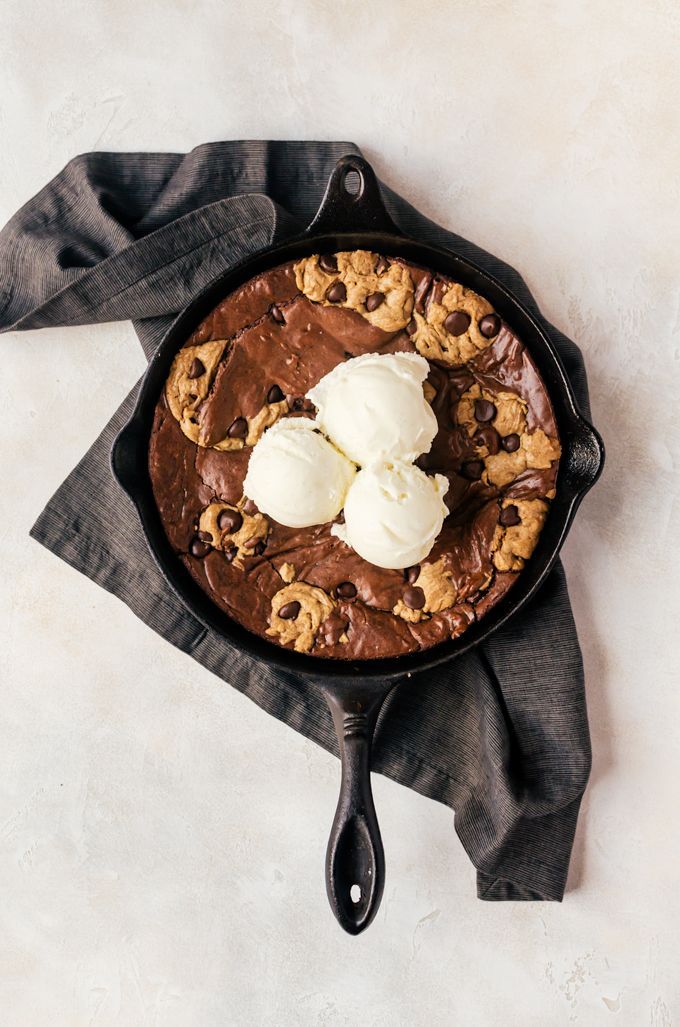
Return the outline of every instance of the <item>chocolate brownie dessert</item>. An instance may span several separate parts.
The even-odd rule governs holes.
[[[363,251],[310,256],[278,267],[249,281],[226,298],[201,323],[177,355],[156,409],[148,459],[155,498],[170,544],[202,589],[231,617],[256,634],[296,651],[334,659],[383,658],[425,649],[462,633],[510,590],[535,547],[554,494],[560,451],[557,428],[548,393],[526,348],[484,298],[456,282],[396,258]],[[449,484],[445,499],[449,513],[430,553],[419,565],[389,570],[367,562],[332,532],[332,522],[292,529],[265,515],[244,493],[243,485],[253,448],[269,427],[283,418],[314,417],[315,410],[305,394],[338,364],[363,354],[418,353],[430,364],[424,391],[439,426],[431,448],[416,464],[429,475],[444,474]]]

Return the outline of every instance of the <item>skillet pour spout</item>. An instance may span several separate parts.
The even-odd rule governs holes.
[[[331,908],[341,926],[352,935],[362,932],[375,917],[384,889],[385,859],[370,784],[371,743],[381,709],[392,688],[418,671],[431,669],[480,644],[505,623],[536,593],[554,566],[578,506],[601,472],[605,455],[601,439],[578,408],[568,376],[544,323],[503,283],[458,252],[405,235],[392,220],[373,169],[363,158],[351,153],[337,161],[318,212],[308,229],[296,238],[277,242],[233,266],[201,292],[174,321],[152,358],[143,379],[132,416],[115,441],[112,452],[112,471],[135,505],[150,551],[165,579],[193,617],[243,658],[255,660],[272,672],[299,675],[321,691],[330,708],[342,758],[341,788],[326,857],[326,887]],[[148,453],[155,409],[177,352],[201,322],[227,295],[254,277],[281,264],[307,256],[363,248],[406,260],[447,276],[486,297],[527,347],[549,392],[562,445],[562,458],[549,514],[533,555],[511,589],[460,637],[448,639],[431,648],[389,658],[342,661],[313,656],[280,647],[250,632],[217,607],[186,570],[169,543],[156,505],[148,468]]]
[[[604,445],[599,434],[584,418],[580,418],[580,424],[576,424],[567,453],[566,473],[577,496],[581,496],[593,486],[602,472],[604,461]]]

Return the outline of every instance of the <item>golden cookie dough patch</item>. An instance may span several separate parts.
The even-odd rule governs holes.
[[[412,609],[404,603],[403,599],[399,599],[392,611],[394,614],[411,623],[417,623],[427,618],[434,613],[440,612],[453,606],[457,598],[457,591],[446,568],[444,558],[440,559],[432,563],[423,563],[415,585],[423,590],[425,597],[425,605],[420,609]]]
[[[486,338],[479,329],[479,321],[485,316],[494,312],[490,303],[479,295],[458,283],[452,283],[441,296],[441,302],[431,298],[423,315],[417,311],[413,314],[416,328],[412,339],[419,353],[428,359],[442,361],[454,366],[461,366],[479,354],[493,342],[494,338]],[[445,328],[445,321],[454,311],[461,311],[469,316],[470,322],[466,330],[460,335],[454,335]]]
[[[175,357],[165,387],[166,398],[170,409],[185,436],[201,448],[208,448],[202,438],[198,412],[200,406],[208,396],[219,364],[228,345],[228,340],[218,340],[182,348]],[[222,451],[241,450],[244,446],[254,446],[265,430],[290,410],[285,399],[279,402],[267,404],[252,418],[247,418],[248,430],[245,439],[227,437],[210,448]]]
[[[501,488],[508,484],[527,469],[547,469],[561,456],[561,448],[557,439],[547,436],[541,428],[530,434],[525,432],[520,437],[520,448],[513,453],[500,452],[484,459],[485,467],[485,477],[488,483]]]
[[[502,437],[513,433],[522,434],[526,429],[526,420],[527,404],[518,394],[504,391],[496,393],[483,389],[479,384],[475,384],[461,396],[456,413],[458,423],[465,427],[469,435],[473,436],[483,425],[475,419],[475,402],[479,400],[487,400],[494,404],[496,411],[495,415],[491,421],[486,423],[494,427]]]
[[[401,597],[391,611],[393,614],[400,617],[410,623],[418,623],[423,620],[429,619],[428,615],[421,609],[413,609],[407,606]]]
[[[165,392],[168,405],[173,415],[180,425],[182,431],[192,442],[199,444],[199,427],[197,413],[198,408],[208,395],[219,363],[227,345],[227,339],[182,348],[175,357],[166,383]]]
[[[200,532],[211,536],[210,544],[216,549],[223,551],[237,550],[233,560],[235,566],[242,568],[244,557],[250,556],[258,542],[267,540],[270,524],[262,513],[249,514],[244,511],[245,498],[236,506],[222,502],[214,502],[204,509],[200,515],[198,528]],[[226,511],[231,511],[242,520],[235,530],[219,527],[220,516]]]
[[[284,582],[290,583],[295,580],[296,574],[294,564],[287,562],[283,562],[277,570],[280,576]]]
[[[281,645],[292,643],[295,651],[309,653],[314,645],[317,633],[322,623],[328,618],[335,608],[336,602],[322,589],[301,581],[292,581],[272,597],[272,606],[267,634],[276,638]],[[279,617],[279,611],[293,602],[299,604],[299,610],[294,617],[286,618]]]
[[[241,449],[245,446],[252,447],[258,442],[266,429],[274,424],[282,416],[288,413],[289,409],[288,404],[285,399],[275,403],[265,404],[253,418],[246,418],[248,429],[245,439],[226,437],[211,448],[221,451],[232,451]],[[199,435],[198,445],[203,445]]]
[[[505,391],[494,393],[475,384],[463,394],[459,402],[456,415],[458,421],[471,437],[483,426],[475,418],[475,401],[486,400],[494,404],[496,412],[489,424],[496,429],[501,437],[513,434],[519,435],[520,444],[517,450],[510,453],[502,450],[492,456],[485,445],[480,447],[480,456],[483,460],[485,468],[482,478],[486,483],[501,488],[508,484],[527,469],[547,469],[561,456],[561,448],[557,439],[547,436],[541,428],[529,434],[526,420],[527,404],[519,395]]]
[[[492,544],[493,562],[498,571],[518,571],[522,569],[534,550],[545,521],[549,505],[541,499],[523,500],[504,499],[501,505],[503,509],[512,506],[516,507],[521,520],[520,524],[505,527],[499,523],[496,527]]]
[[[369,251],[357,250],[335,253],[338,268],[337,272],[326,271],[320,264],[318,254],[304,258],[295,265],[296,283],[301,292],[313,302],[352,309],[361,315],[374,326],[390,333],[404,328],[412,316],[414,289],[409,270],[400,263],[392,262],[383,271],[377,272],[379,256]],[[345,286],[346,297],[335,304],[327,299],[328,290],[339,281]],[[372,310],[366,300],[379,292],[384,299]]]

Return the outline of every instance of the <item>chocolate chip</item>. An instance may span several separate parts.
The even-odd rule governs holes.
[[[418,610],[423,608],[426,600],[424,590],[417,586],[412,586],[405,589],[403,595],[403,600],[406,606],[411,609]]]
[[[282,605],[278,611],[278,615],[281,619],[288,620],[297,618],[301,608],[301,604],[297,601],[292,601]]]
[[[336,590],[336,594],[338,598],[347,599],[351,599],[355,598],[357,594],[357,590],[354,584],[348,580],[337,585]]]
[[[365,302],[367,312],[372,312],[378,308],[384,301],[385,297],[382,292],[377,291],[368,295]]]
[[[238,531],[241,527],[243,523],[243,517],[239,511],[230,509],[225,509],[219,514],[217,522],[219,529],[225,532],[232,533]]]
[[[279,306],[275,304],[273,304],[270,309],[270,313],[274,321],[280,324],[285,324],[285,318],[283,313]]]
[[[328,274],[336,273],[338,269],[337,259],[335,255],[331,254],[325,254],[320,256],[319,261],[319,267]]]
[[[197,536],[202,542],[212,543],[212,533],[205,531],[198,531]]]
[[[258,507],[252,499],[247,498],[243,504],[243,510],[246,514],[253,515],[259,512]]]
[[[211,546],[206,542],[201,540],[199,536],[195,536],[192,540],[190,546],[190,551],[191,555],[199,559],[205,557],[211,550]]]
[[[264,552],[266,547],[266,543],[264,540],[260,539],[254,547],[253,550],[253,554],[256,556],[261,556]]]
[[[259,536],[252,536],[246,540],[242,542],[242,547],[246,549],[254,549],[257,545],[260,540]]]
[[[474,414],[475,418],[478,422],[485,423],[490,421],[495,417],[497,410],[494,403],[484,399],[476,399],[474,403]]]
[[[378,275],[382,274],[389,269],[390,265],[386,257],[380,255],[376,264],[375,273]]]
[[[224,556],[227,562],[232,562],[238,553],[238,549],[234,544],[224,551]]]
[[[513,433],[506,436],[501,439],[501,445],[504,450],[509,453],[512,453],[518,450],[520,446],[520,438],[517,433]]]
[[[205,372],[206,368],[199,358],[194,358],[190,366],[188,373],[188,378],[192,380],[202,376]]]
[[[283,401],[284,395],[281,389],[278,384],[272,385],[267,394],[267,402],[271,404],[276,403]]]
[[[478,480],[481,478],[484,468],[484,463],[480,460],[472,460],[464,462],[461,469],[463,476],[470,480]]]
[[[454,336],[459,336],[466,332],[471,322],[470,315],[466,312],[461,310],[457,310],[450,313],[446,318],[444,322],[444,326],[449,333]]]
[[[414,585],[418,578],[420,573],[420,565],[414,565],[409,567],[404,570],[404,577],[409,585]]]
[[[492,338],[498,334],[501,326],[501,321],[497,314],[490,314],[481,318],[478,324],[480,332],[485,338]]]
[[[243,417],[238,417],[231,424],[227,431],[227,436],[231,438],[246,438],[248,431],[248,425],[247,420]]]
[[[336,281],[328,288],[326,295],[327,300],[332,303],[336,303],[345,302],[347,294],[346,288],[344,283],[340,281]]]
[[[473,436],[473,440],[477,446],[486,446],[490,455],[495,455],[500,451],[501,440],[500,436],[496,429],[489,425],[478,430]]]
[[[433,280],[433,276],[430,274],[426,274],[419,282],[414,294],[415,309],[418,313],[423,314],[425,313],[425,307],[426,297]]]
[[[521,518],[517,506],[513,504],[505,507],[501,510],[499,517],[499,523],[506,527],[514,526],[521,523]]]
[[[416,333],[417,329],[417,323],[415,319],[416,318],[412,318],[406,326],[406,330],[407,334],[411,337]]]

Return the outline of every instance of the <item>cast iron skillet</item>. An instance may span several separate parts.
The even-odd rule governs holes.
[[[370,786],[370,746],[379,711],[390,689],[413,672],[427,670],[479,644],[503,624],[536,592],[554,565],[578,505],[601,471],[604,455],[601,438],[579,412],[562,364],[543,328],[517,298],[496,279],[457,253],[404,236],[385,209],[373,169],[364,159],[350,154],[337,161],[316,217],[301,236],[260,251],[219,277],[176,318],[150,362],[139,391],[134,413],[113,444],[112,465],[116,477],[136,506],[151,551],[166,580],[190,611],[207,628],[252,657],[310,680],[321,690],[330,708],[342,758],[340,795],[326,854],[326,891],[335,916],[346,931],[356,935],[368,926],[378,909],[384,886],[384,854]],[[470,626],[464,635],[421,652],[380,660],[333,661],[285,650],[249,632],[217,607],[190,576],[169,545],[154,501],[148,468],[148,449],[155,408],[176,353],[199,323],[231,291],[255,275],[284,262],[313,253],[333,252],[357,248],[369,249],[408,260],[447,275],[482,294],[525,343],[537,365],[551,397],[563,448],[556,493],[536,550],[514,586],[481,621]]]

